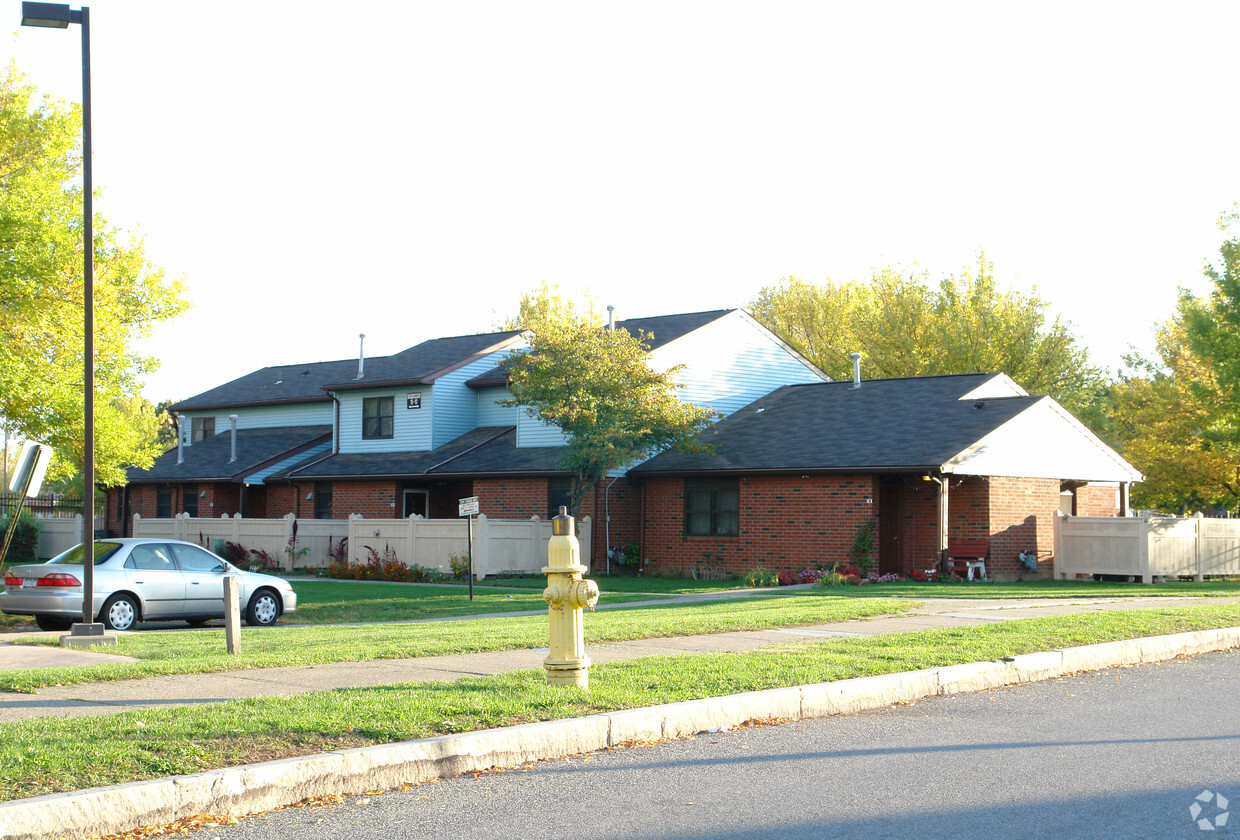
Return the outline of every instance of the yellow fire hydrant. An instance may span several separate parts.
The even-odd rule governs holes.
[[[583,608],[593,609],[599,597],[599,590],[594,581],[581,579],[588,568],[580,563],[580,545],[575,535],[574,520],[562,505],[559,515],[552,519],[552,535],[548,548],[548,565],[541,571],[549,577],[543,596],[549,605],[550,635],[550,652],[544,663],[549,684],[588,687],[590,658],[584,652]]]

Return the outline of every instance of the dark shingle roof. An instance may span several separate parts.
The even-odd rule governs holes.
[[[616,328],[625,330],[635,337],[643,334],[647,336],[647,350],[652,351],[735,311],[733,308],[701,312],[628,319],[616,322]],[[473,378],[466,383],[469,387],[478,388],[507,385],[509,380],[506,371],[499,365],[488,371]]]
[[[175,411],[187,411],[285,403],[325,402],[331,399],[322,389],[325,384],[340,380],[356,372],[357,360],[338,361],[266,367],[182,401],[169,408]]]
[[[563,472],[558,460],[564,447],[542,447],[517,449],[515,426],[479,427],[436,449],[428,451],[336,454],[327,458],[310,458],[307,463],[294,466],[271,477],[268,482],[289,478],[310,479],[369,477],[403,477],[423,475],[446,476],[519,472],[525,474]]]
[[[283,459],[331,438],[331,426],[311,426],[241,429],[237,433],[237,461],[230,463],[232,447],[230,430],[182,448],[185,462],[178,464],[178,450],[174,448],[157,458],[150,469],[131,468],[126,472],[130,483],[174,481],[238,480],[264,466]]]
[[[520,331],[432,339],[393,355],[364,360],[364,379],[356,379],[358,364],[357,359],[266,367],[173,405],[171,410],[186,411],[288,403],[325,402],[331,399],[325,391],[380,387],[387,385],[426,383],[480,354],[519,335]]]
[[[1038,401],[1039,397],[1007,397],[995,399],[959,399],[993,378],[993,373],[864,380],[857,390],[850,381],[786,386],[741,409],[703,433],[700,440],[713,448],[712,455],[691,455],[675,452],[662,453],[633,469],[634,474],[717,472],[896,470],[936,468]]]
[[[374,358],[366,361],[362,381],[352,377],[343,378],[323,386],[332,390],[344,390],[392,385],[426,384],[473,358],[509,341],[524,332],[518,330],[503,332],[432,339],[391,356]]]

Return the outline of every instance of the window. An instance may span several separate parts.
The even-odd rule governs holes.
[[[316,482],[314,486],[314,519],[332,519],[332,495],[333,485],[329,482]]]
[[[177,564],[183,572],[214,572],[227,570],[225,563],[217,556],[195,546],[173,543],[171,547],[176,559]]]
[[[170,518],[173,516],[172,509],[172,491],[170,487],[165,486],[157,488],[156,493],[156,518]]]
[[[210,417],[200,418],[193,418],[191,422],[191,443],[196,443],[204,440],[213,437],[215,433],[215,417]]]
[[[560,506],[570,507],[571,479],[565,478],[553,478],[548,481],[548,499],[549,517],[554,517],[558,515]]]
[[[175,571],[172,560],[168,555],[168,547],[164,545],[148,544],[134,546],[124,565],[125,569],[130,569],[146,571]]]
[[[187,484],[183,486],[182,501],[183,512],[192,517],[198,517],[198,512],[199,492],[196,484]]]
[[[376,439],[393,439],[393,423],[394,399],[391,395],[384,397],[371,397],[363,399],[363,426],[362,437],[367,440]]]
[[[739,491],[737,480],[687,480],[685,488],[686,512],[686,533],[690,535],[735,536],[739,533]]]

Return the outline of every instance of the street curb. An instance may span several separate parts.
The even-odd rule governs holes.
[[[589,752],[633,741],[678,738],[713,729],[736,726],[753,719],[805,719],[870,710],[898,703],[1049,679],[1076,672],[1160,661],[1178,656],[1240,648],[1240,626],[1113,642],[914,671],[746,693],[539,723],[388,744],[0,803],[0,837],[10,840],[48,840],[107,835],[204,813],[241,816],[294,804],[307,798],[393,788],[455,775]]]

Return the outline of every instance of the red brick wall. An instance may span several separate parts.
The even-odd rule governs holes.
[[[295,511],[297,498],[295,485],[284,485],[277,484],[267,486],[266,497],[266,518],[280,518]]]
[[[1002,580],[1040,578],[1050,578],[1052,565],[1054,513],[1058,510],[1060,483],[1057,479],[1039,479],[992,477],[988,479],[990,500],[989,535],[991,547],[987,569],[989,576]],[[1037,551],[1040,567],[1036,573],[1022,568],[1017,555],[1024,550]]]
[[[1087,516],[1119,516],[1119,486],[1102,484],[1087,484],[1076,488],[1076,515]]]
[[[643,543],[643,556],[654,561],[647,573],[686,573],[705,560],[721,557],[723,570],[742,575],[760,565],[773,570],[798,571],[807,567],[846,561],[859,527],[877,513],[875,502],[876,486],[872,476],[789,476],[740,478],[738,483],[740,512],[739,533],[736,537],[692,536],[685,533],[684,480],[679,478],[653,479],[647,483]]]
[[[368,518],[399,518],[402,511],[398,506],[401,500],[398,482],[392,480],[380,481],[336,481],[333,486],[333,518],[344,518],[351,513],[359,513]],[[305,518],[313,517],[313,500],[306,501],[304,497],[314,485],[298,485],[298,504],[303,506],[299,515]]]

